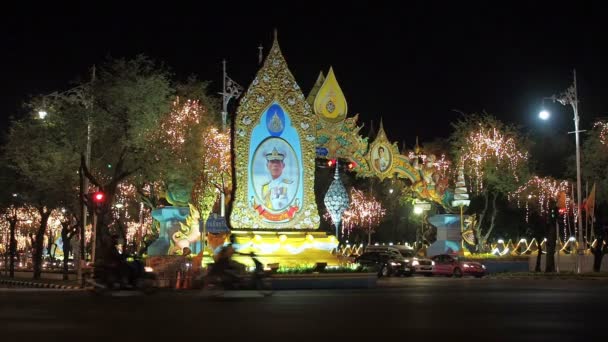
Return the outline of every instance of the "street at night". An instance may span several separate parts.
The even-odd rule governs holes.
[[[591,336],[593,329],[604,322],[608,299],[605,295],[606,282],[596,280],[452,279],[415,277],[380,280],[378,288],[367,290],[309,290],[276,292],[273,296],[264,298],[254,293],[242,292],[229,293],[229,298],[208,299],[195,291],[176,292],[168,291],[149,296],[119,297],[96,297],[86,292],[74,291],[11,289],[0,289],[0,318],[3,340],[16,341],[26,336],[31,339],[65,335],[83,338],[121,336],[130,338],[223,337],[233,340],[237,338],[310,339],[319,340],[390,336],[417,337],[435,340],[481,338],[485,341],[550,340],[579,340],[583,336]]]
[[[608,292],[608,48],[603,3],[583,1],[560,7],[533,1],[522,3],[413,3],[283,1],[279,2],[201,2],[156,5],[95,3],[91,5],[49,2],[33,5],[24,1],[5,10],[0,33],[3,92],[0,96],[0,342],[166,341],[171,342],[291,341],[386,342],[584,341],[608,340]]]

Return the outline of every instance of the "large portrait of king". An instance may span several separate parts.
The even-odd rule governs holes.
[[[262,115],[260,121],[253,131],[250,146],[249,194],[251,199],[251,204],[264,221],[272,223],[284,223],[290,221],[302,206],[303,195],[302,184],[302,172],[300,139],[297,131],[291,124],[289,116],[278,103],[273,103]]]

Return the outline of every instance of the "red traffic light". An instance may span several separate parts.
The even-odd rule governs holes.
[[[328,161],[328,166],[330,167],[334,166],[336,162],[335,159],[331,159],[329,160]]]
[[[348,165],[348,169],[351,170],[352,170],[356,167],[356,163],[354,162],[350,162]]]
[[[106,197],[104,193],[98,191],[93,194],[93,200],[98,203],[104,202]]]

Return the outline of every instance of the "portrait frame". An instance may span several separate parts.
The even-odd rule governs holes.
[[[298,192],[300,173],[300,167],[296,152],[290,144],[285,140],[281,138],[271,136],[262,141],[256,148],[253,154],[253,158],[250,171],[251,183],[254,189],[256,203],[260,203],[265,209],[275,213],[280,212],[284,210],[296,201]],[[277,148],[277,152],[284,155],[284,169],[281,176],[285,179],[291,182],[288,186],[290,187],[290,195],[287,199],[286,203],[283,207],[277,208],[268,208],[264,203],[264,197],[262,191],[263,185],[271,180],[267,164],[266,154],[270,153]]]
[[[394,173],[399,173],[399,170],[395,169],[397,164],[402,164],[401,161],[404,157],[400,155],[396,143],[390,143],[387,138],[381,120],[380,128],[376,137],[369,147],[366,159],[371,174],[377,177],[381,180],[392,177]],[[385,167],[378,166],[376,162],[378,158],[378,149],[383,148],[388,159],[385,163]]]
[[[258,230],[273,229],[319,229],[320,217],[314,192],[316,147],[315,125],[317,118],[289,69],[275,39],[263,65],[241,99],[237,111],[234,123],[233,140],[233,149],[235,177],[233,204],[230,216],[230,225],[232,229]],[[250,172],[255,150],[262,141],[271,136],[283,138],[288,141],[298,157],[300,170],[297,200],[286,210],[280,213],[273,213],[265,209],[257,199],[252,185]],[[278,114],[275,119],[273,110],[268,118],[269,109],[276,105],[281,106],[284,116]]]

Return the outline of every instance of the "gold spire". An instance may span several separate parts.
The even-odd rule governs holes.
[[[282,53],[275,33],[273,44],[266,54],[264,62],[239,102],[234,123],[234,145],[235,185],[234,200],[235,206],[229,219],[233,228],[246,229],[288,228],[317,229],[320,223],[313,185],[316,153],[316,143],[315,128],[317,119],[289,68]],[[279,128],[287,129],[287,125],[297,133],[297,138],[286,138],[288,144],[294,144],[290,140],[298,139],[301,156],[300,160],[291,162],[298,163],[302,192],[296,196],[297,210],[279,221],[262,215],[250,203],[261,203],[259,191],[250,181],[253,163],[249,155],[250,150],[258,148],[262,144],[251,139],[255,127],[263,127],[268,137],[274,137],[281,131]],[[264,159],[280,160],[288,158],[288,153],[283,145],[278,145],[275,151],[272,147],[262,152]],[[281,120],[281,113],[269,109],[274,105],[282,107],[285,120]],[[251,193],[256,193],[252,200]]]
[[[330,67],[328,74],[317,94],[315,98],[313,108],[316,114],[321,118],[326,121],[334,123],[343,121],[346,117],[347,113],[347,104],[346,99],[337,81],[332,67]]]
[[[418,140],[418,136],[416,136],[416,144],[414,150],[415,154],[420,154],[422,150],[420,146],[419,145]]]
[[[310,106],[314,106],[314,101],[319,91],[325,80],[325,76],[321,70],[316,81],[308,95],[307,100]]]

